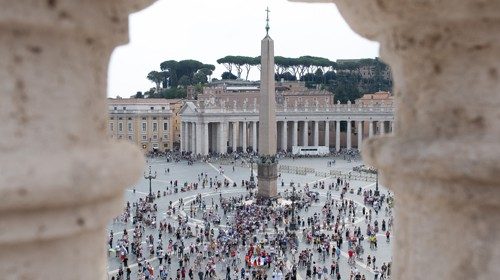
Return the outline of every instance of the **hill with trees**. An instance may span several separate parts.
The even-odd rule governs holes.
[[[356,59],[332,61],[326,58],[311,56],[303,56],[296,58],[275,56],[275,79],[289,81],[304,81],[309,88],[320,88],[328,90],[336,95],[336,99],[344,103],[349,100],[353,101],[365,93],[370,93],[378,91],[392,91],[392,77],[389,66],[377,58],[373,59]],[[194,60],[170,60],[160,63],[160,71],[151,71],[146,78],[156,86],[143,93],[139,92],[135,96],[139,98],[144,97],[185,98],[187,85],[195,85],[197,91],[202,91],[203,86],[211,80],[215,66]],[[216,60],[227,70],[222,74],[221,79],[248,79],[250,73],[255,67],[260,72],[260,56],[255,57],[230,55]]]

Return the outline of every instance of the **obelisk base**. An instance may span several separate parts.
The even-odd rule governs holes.
[[[277,197],[277,180],[278,176],[277,171],[277,162],[270,163],[258,163],[258,188],[257,197],[260,199],[272,199]]]

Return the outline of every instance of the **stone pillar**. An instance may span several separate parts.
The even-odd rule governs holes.
[[[336,141],[335,148],[337,152],[340,151],[340,121],[336,120],[338,121],[335,121],[336,131],[336,136],[335,134]]]
[[[195,122],[191,122],[191,139],[190,137],[191,143],[191,150],[193,154],[195,154],[199,151],[196,150],[196,124]]]
[[[337,0],[338,7],[353,29],[368,38],[380,42],[381,56],[391,67],[394,79],[397,129],[393,134],[366,139],[363,156],[366,161],[380,170],[382,182],[394,192],[396,197],[395,212],[394,279],[418,280],[423,279],[497,279],[500,274],[500,241],[497,237],[500,232],[500,187],[498,177],[500,170],[500,133],[498,107],[500,103],[500,39],[500,5],[495,0],[473,1],[444,0],[440,1],[423,0],[416,4],[402,5],[401,1],[365,1]]]
[[[330,138],[330,123],[329,121],[325,121],[325,135],[324,142],[326,147],[329,147],[330,143],[329,144]]]
[[[209,145],[209,124],[208,122],[204,122],[203,125],[204,129],[203,134],[203,147],[202,152],[203,150],[203,155],[208,155],[209,153],[210,148]]]
[[[306,120],[305,122],[304,120],[303,132],[303,136],[302,134],[303,140],[303,146],[308,146],[308,137],[309,139],[308,130],[308,120]]]
[[[203,133],[204,127],[203,123],[199,122],[196,122],[196,130],[195,128],[196,136],[196,141],[195,139],[196,147],[196,152],[199,154],[203,154],[204,152],[204,148],[202,148],[202,146],[204,143],[204,139],[205,137]]]
[[[314,121],[313,124],[314,122],[314,146],[319,146],[319,125],[318,121]]]
[[[374,134],[374,130],[373,121],[370,120],[369,123],[369,138],[372,138]]]
[[[282,131],[281,142],[281,149],[285,151],[287,151],[287,146],[288,140],[287,136],[288,132],[287,127],[287,120],[283,121]]]
[[[182,152],[184,149],[185,144],[184,143],[185,139],[184,132],[184,126],[185,128],[184,122],[181,121],[180,124],[180,151]]]
[[[358,128],[357,132],[358,136],[358,142],[357,146],[358,150],[362,150],[362,146],[363,132],[363,123],[362,121],[358,121]]]
[[[352,131],[351,125],[352,125],[351,121],[349,119],[347,122],[346,143],[347,142],[346,144],[347,148],[347,149],[351,149],[352,145],[351,141]]]
[[[256,152],[258,147],[257,140],[257,122],[255,121],[253,122],[252,123],[252,143],[253,151]]]
[[[224,122],[220,122],[219,125],[219,153],[226,154],[227,152],[227,138],[228,134],[227,130],[229,126],[229,124]]]
[[[243,152],[246,152],[247,150],[247,123],[248,122],[244,121],[242,123],[242,144]]]
[[[379,121],[378,124],[379,122],[380,135],[384,135],[385,133],[385,121]]]
[[[110,55],[115,46],[128,42],[128,14],[143,7],[147,1],[130,2],[108,1],[2,1],[0,15],[0,79],[2,83],[2,100],[0,104],[0,149],[1,153],[0,168],[0,275],[4,279],[106,279],[106,228],[112,218],[120,213],[124,207],[123,190],[137,181],[144,166],[143,153],[127,141],[116,142],[109,137],[106,92],[107,69]]]
[[[292,138],[292,146],[298,146],[298,121],[293,121],[293,125]]]
[[[239,127],[238,122],[233,122],[232,125],[232,144],[233,152],[236,152],[238,145],[238,138]]]

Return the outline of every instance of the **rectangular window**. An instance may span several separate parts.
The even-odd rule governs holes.
[[[163,124],[163,130],[166,131],[168,130],[168,123],[166,122],[164,123]]]
[[[128,125],[128,131],[132,131],[132,123],[129,122]]]
[[[118,127],[119,132],[122,132],[123,130],[123,125],[124,124],[120,123],[119,122]]]
[[[144,122],[142,124],[142,132],[146,132],[147,130],[147,124],[148,123]]]
[[[157,135],[153,135],[153,140],[157,140],[158,136]]]
[[[142,140],[147,140],[147,136],[146,135],[142,135]]]
[[[156,132],[158,128],[158,125],[155,121],[153,124],[153,131],[155,131]]]
[[[114,126],[113,123],[110,123],[110,131],[113,131],[114,130]]]
[[[128,138],[131,142],[133,140],[131,135],[129,135]]]

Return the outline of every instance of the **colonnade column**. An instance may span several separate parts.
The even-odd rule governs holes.
[[[232,146],[233,152],[236,152],[238,146],[238,142],[239,126],[239,122],[232,122]]]
[[[253,121],[252,124],[252,143],[253,151],[256,152],[257,152],[257,121]]]
[[[325,131],[324,142],[326,147],[329,147],[330,133],[330,123],[329,121],[325,121]]]
[[[227,152],[227,130],[229,126],[229,124],[225,122],[220,122],[219,125],[219,153],[226,154]]]
[[[318,121],[314,121],[314,141],[313,139],[314,146],[319,146],[319,123]]]
[[[288,137],[287,124],[287,120],[283,121],[282,133],[281,142],[281,149],[285,151],[287,151],[287,146],[288,140],[287,135]]]
[[[346,136],[347,144],[346,142],[347,149],[351,149],[352,145],[351,142],[352,130],[351,126],[352,124],[350,120],[348,120],[347,123],[347,133],[346,131],[347,137]]]
[[[363,135],[363,121],[358,121],[358,128],[357,132],[358,136],[358,143],[357,147],[359,151],[361,151]]]
[[[385,121],[379,121],[380,133],[382,135],[386,134],[385,133]]]
[[[203,149],[204,140],[205,136],[203,132],[204,132],[204,126],[202,122],[198,121],[197,123],[196,121],[196,150],[198,154],[204,154],[204,147]]]
[[[246,152],[247,150],[247,123],[248,122],[244,121],[242,123],[242,144],[243,152]]]
[[[210,150],[209,143],[209,124],[210,123],[206,122],[204,123],[203,124],[204,129],[203,136],[203,153],[204,155],[208,155],[209,153],[209,148]]]
[[[372,138],[374,134],[374,128],[373,121],[370,120],[369,123],[369,138]]]
[[[340,151],[340,121],[338,120],[336,121],[335,122],[336,129],[335,142],[336,140],[335,144],[335,148],[337,152]]]
[[[180,141],[181,143],[180,150],[181,152],[184,151],[186,144],[184,144],[184,141],[186,141],[186,136],[184,134],[184,129],[185,127],[184,122],[181,121],[180,125],[182,126],[180,127],[181,133],[181,137]]]
[[[293,127],[292,136],[292,146],[298,146],[298,121],[293,121],[293,125],[292,129]]]
[[[303,136],[302,134],[303,140],[303,146],[308,146],[308,121],[306,121],[308,120],[304,121],[303,132]]]
[[[195,154],[197,153],[196,148],[196,123],[194,122],[189,123],[191,124],[191,150],[193,154]]]

